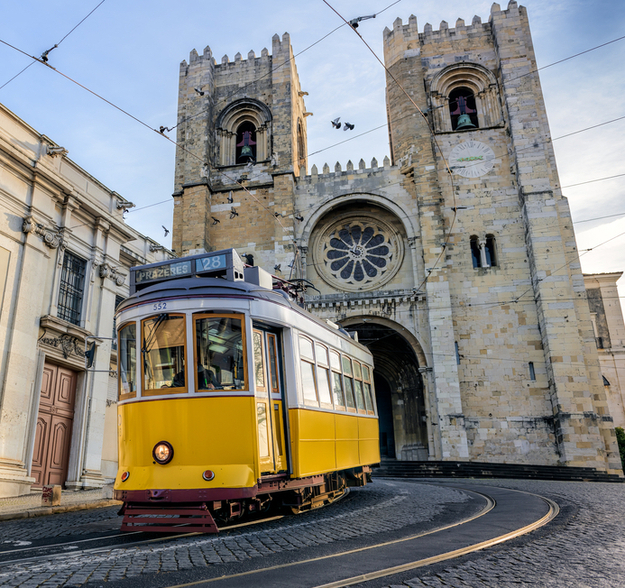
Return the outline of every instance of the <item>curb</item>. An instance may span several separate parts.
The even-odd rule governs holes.
[[[86,503],[82,503],[64,506],[46,507],[38,507],[28,510],[9,513],[0,513],[0,521],[31,518],[50,515],[84,510],[114,506],[121,506],[123,502],[111,499],[101,500]]]

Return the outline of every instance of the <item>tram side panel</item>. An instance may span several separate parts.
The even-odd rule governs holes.
[[[119,471],[115,486],[119,490],[147,490],[156,488],[187,489],[252,488],[256,483],[257,473],[255,406],[253,398],[247,396],[235,397],[173,398],[124,404],[119,407],[119,427],[120,440]],[[161,441],[166,441],[174,447],[175,459],[166,465],[155,464],[152,455],[152,448]],[[215,472],[214,480],[207,481],[202,478],[202,473],[208,468]],[[122,472],[130,472],[129,479],[121,483]]]

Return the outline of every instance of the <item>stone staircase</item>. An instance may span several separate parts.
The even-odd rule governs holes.
[[[372,477],[415,478],[498,478],[598,482],[613,482],[620,483],[625,482],[625,478],[612,474],[608,474],[592,468],[555,466],[506,464],[492,463],[447,461],[442,462],[432,461],[399,461],[386,459],[381,462],[380,467],[373,469]]]

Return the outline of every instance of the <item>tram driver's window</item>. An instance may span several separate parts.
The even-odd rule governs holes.
[[[186,392],[186,387],[185,377],[186,367],[185,343],[186,339],[185,316],[181,315],[171,315],[166,313],[144,320],[141,346],[143,365],[143,387],[145,395],[153,395]]]
[[[118,351],[119,357],[118,361],[119,371],[119,399],[122,400],[135,397],[137,386],[137,361],[136,352],[137,348],[136,339],[136,325],[133,323],[123,326],[119,331],[118,338]]]
[[[195,323],[196,345],[196,389],[200,391],[209,390],[245,390],[244,343],[242,319],[235,316],[218,316],[212,315],[196,319]]]

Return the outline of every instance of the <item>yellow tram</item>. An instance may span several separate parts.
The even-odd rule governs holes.
[[[217,525],[235,520],[247,513],[263,512],[273,503],[298,511],[318,506],[344,493],[346,485],[365,485],[372,465],[379,462],[378,426],[373,385],[373,363],[371,353],[336,325],[318,319],[298,306],[283,289],[275,289],[271,275],[257,267],[245,267],[235,250],[231,249],[131,268],[131,296],[118,306],[118,416],[119,468],[115,483],[115,498],[124,502],[122,530],[171,531],[173,525],[184,525],[184,531],[217,532]]]

